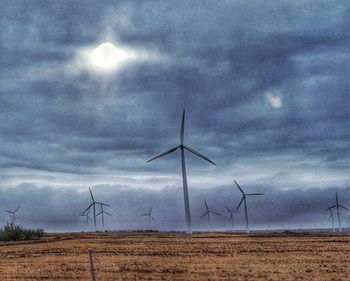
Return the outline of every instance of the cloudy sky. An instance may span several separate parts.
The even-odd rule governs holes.
[[[224,205],[236,206],[241,196],[233,186],[233,176],[246,190],[264,192],[265,196],[249,200],[250,215],[256,228],[329,227],[328,215],[323,209],[333,202],[338,189],[343,205],[350,204],[350,150],[349,146],[350,104],[349,4],[345,1],[110,1],[23,1],[0,1],[0,209],[11,209],[22,204],[17,220],[24,225],[42,226],[48,229],[77,230],[85,227],[79,214],[89,203],[88,187],[92,186],[97,198],[111,204],[108,228],[146,228],[145,221],[139,215],[153,205],[156,219],[154,227],[181,228],[184,224],[182,185],[178,152],[147,164],[148,159],[178,144],[182,110],[186,108],[185,142],[218,164],[212,165],[191,155],[186,155],[192,214],[195,226],[199,228],[206,224],[198,219],[204,207],[203,200],[207,199],[210,206],[223,214],[216,221],[217,227],[226,227],[227,221]],[[113,44],[121,56],[107,58],[114,66],[106,68],[96,57],[96,48],[105,42]],[[243,227],[243,214],[237,216],[238,227]],[[0,218],[1,225],[9,219],[5,213]],[[344,214],[344,222],[350,224],[350,219]]]

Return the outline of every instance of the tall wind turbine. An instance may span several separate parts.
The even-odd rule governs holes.
[[[201,219],[205,216],[207,216],[207,220],[208,232],[210,232],[210,214],[214,214],[218,216],[220,215],[220,214],[210,210],[209,208],[206,200],[204,200],[206,209],[206,212],[199,218]]]
[[[235,232],[234,223],[234,214],[236,214],[240,212],[238,211],[234,211],[227,207],[225,207],[226,209],[230,214],[230,221],[232,224],[232,232]]]
[[[189,200],[187,180],[185,162],[185,150],[211,163],[212,164],[216,165],[215,163],[208,158],[193,149],[189,147],[184,145],[185,114],[185,110],[184,108],[183,112],[180,133],[180,143],[179,145],[168,150],[162,153],[147,161],[147,163],[164,156],[173,152],[177,150],[178,149],[180,149],[180,155],[182,170],[183,189],[184,197],[184,202],[186,218],[187,226],[188,230],[187,231],[188,234],[191,234],[191,224],[190,205]]]
[[[22,207],[21,206],[17,207],[14,211],[8,210],[4,211],[8,213],[9,213],[11,220],[11,225],[14,226],[16,222],[16,212]]]
[[[90,187],[89,186],[90,197],[91,195],[92,203],[81,213],[84,214],[89,210],[90,210],[91,207],[93,211],[93,215],[94,227],[96,230],[96,204],[100,204],[102,207],[102,205],[106,206],[110,206],[107,204],[96,202],[94,198]]]
[[[151,219],[154,221],[155,220],[151,213],[152,213],[152,211],[153,207],[151,207],[148,213],[143,214],[140,216],[148,216],[149,224],[151,224]]]
[[[347,208],[339,204],[338,195],[336,191],[336,204],[330,207],[330,209],[336,208],[337,211],[336,211],[338,219],[338,226],[339,232],[342,232],[341,222],[340,220],[340,216],[339,207],[344,209],[350,211],[350,209]]]
[[[101,202],[99,203],[95,203],[98,204],[99,204],[101,209],[101,210],[96,216],[96,217],[100,215],[101,215],[102,219],[102,225],[104,228],[104,214],[109,215],[107,216],[112,216],[111,214],[105,211],[104,212],[103,206],[110,206],[106,204],[105,204]]]
[[[248,233],[250,232],[249,227],[248,218],[247,205],[246,198],[247,196],[264,195],[263,193],[245,193],[242,188],[238,185],[238,183],[234,180],[235,183],[242,194],[242,198],[236,209],[237,210],[238,210],[242,203],[243,201],[244,203],[245,216],[246,224],[246,232]]]

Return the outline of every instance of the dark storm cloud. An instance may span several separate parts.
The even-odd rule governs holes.
[[[211,167],[188,155],[190,186],[213,188],[224,185],[236,175],[251,184],[268,183],[274,190],[279,188],[342,187],[347,186],[349,165],[349,83],[350,68],[348,20],[349,5],[341,1],[269,1],[262,3],[255,1],[197,1],[130,1],[126,2],[106,1],[62,1],[50,4],[45,1],[13,1],[0,3],[0,111],[0,166],[3,170],[0,180],[2,186],[14,187],[22,182],[59,187],[71,184],[71,191],[86,184],[93,178],[92,184],[114,184],[157,189],[180,184],[178,161],[176,156],[145,165],[145,160],[177,143],[182,108],[187,108],[186,142],[216,161],[219,167]],[[159,54],[160,60],[132,63],[107,76],[93,72],[79,56],[84,50],[109,40],[115,41],[132,49]],[[271,98],[277,98],[277,105]],[[53,173],[49,180],[47,173]]]

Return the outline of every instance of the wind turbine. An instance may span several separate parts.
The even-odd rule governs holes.
[[[89,186],[90,197],[91,195],[92,202],[82,213],[83,215],[92,208],[93,212],[93,215],[94,227],[96,230],[96,204],[100,204],[102,207],[102,205],[106,206],[110,206],[107,204],[96,202],[94,198],[90,187]]]
[[[143,214],[140,216],[148,216],[149,224],[151,224],[151,219],[154,221],[155,220],[151,213],[152,213],[152,211],[153,207],[151,207],[148,213]]]
[[[90,212],[90,208],[85,214],[83,213],[79,216],[86,217],[86,225],[89,225],[89,222],[92,220],[89,215]]]
[[[234,214],[236,214],[240,212],[238,211],[232,211],[230,208],[226,207],[225,206],[226,210],[230,213],[230,221],[232,224],[232,232],[235,232],[234,223]]]
[[[105,211],[104,212],[103,206],[106,205],[104,206],[108,206],[110,205],[105,204],[101,202],[99,203],[95,203],[98,204],[99,204],[101,209],[101,210],[96,216],[96,217],[100,215],[102,216],[102,225],[104,228],[104,214],[111,216],[112,216],[111,214]]]
[[[234,179],[234,181],[238,188],[242,194],[242,198],[236,209],[237,211],[243,202],[244,202],[245,216],[246,224],[246,232],[248,233],[250,232],[249,228],[248,217],[247,207],[246,198],[247,196],[264,195],[263,193],[245,193],[243,190]]]
[[[339,232],[342,232],[341,222],[340,220],[340,216],[339,207],[344,209],[350,211],[350,209],[347,208],[339,204],[338,195],[336,191],[336,204],[328,208],[332,209],[335,208],[336,208],[337,212],[336,212],[338,219],[338,226]]]
[[[199,218],[201,219],[205,216],[207,216],[207,222],[208,228],[208,232],[210,232],[210,214],[214,214],[220,216],[220,214],[210,210],[209,208],[206,200],[204,200],[206,209],[206,212]]]
[[[9,210],[4,211],[8,213],[9,213],[9,214],[11,218],[11,225],[14,226],[16,221],[16,212],[22,207],[20,206],[18,207],[13,211]]]
[[[180,143],[179,145],[168,150],[154,157],[147,161],[147,163],[159,158],[176,151],[178,149],[180,149],[180,155],[182,170],[183,189],[184,197],[184,202],[186,218],[187,226],[188,230],[187,231],[188,234],[191,234],[191,222],[190,205],[189,200],[187,180],[185,162],[185,150],[215,165],[217,165],[215,163],[208,158],[193,149],[189,147],[184,145],[185,113],[185,109],[183,110],[182,119],[180,133]]]
[[[328,206],[329,207],[325,210],[330,212],[330,216],[329,219],[331,219],[332,225],[332,229],[334,233],[335,231],[334,218],[334,214],[335,214],[332,209]]]

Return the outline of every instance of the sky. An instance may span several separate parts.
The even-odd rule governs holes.
[[[222,215],[213,219],[213,228],[222,229],[230,226],[224,206],[237,207],[241,195],[233,183],[233,177],[249,192],[264,192],[263,196],[248,199],[251,228],[259,229],[329,227],[328,214],[323,210],[334,202],[337,190],[343,205],[350,206],[350,150],[349,146],[350,104],[349,4],[345,1],[139,1],[0,1],[0,211],[22,206],[17,216],[19,224],[51,230],[83,230],[88,228],[79,214],[89,205],[89,186],[99,200],[111,205],[107,210],[114,216],[106,219],[106,229],[128,229],[133,228],[181,229],[185,226],[181,172],[178,152],[147,164],[148,159],[178,144],[182,110],[186,108],[185,143],[215,161],[216,166],[187,153],[186,160],[192,216],[195,228],[206,228],[206,222],[199,219],[204,210],[204,200]],[[95,49],[105,42],[112,43],[123,55],[112,68],[103,68],[96,60]],[[150,227],[140,214],[146,212],[151,206],[154,210],[155,221]],[[244,217],[242,212],[237,215],[237,228],[244,228]],[[350,226],[350,213],[343,212],[344,226]],[[5,212],[0,217],[0,225],[4,225],[9,218]]]

